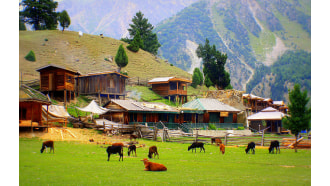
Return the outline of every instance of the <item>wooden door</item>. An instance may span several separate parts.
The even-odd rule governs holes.
[[[54,91],[55,89],[54,74],[55,73],[50,73],[49,76],[49,91]]]

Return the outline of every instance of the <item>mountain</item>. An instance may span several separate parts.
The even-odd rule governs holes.
[[[60,0],[56,11],[66,10],[70,16],[71,24],[68,30],[81,31],[85,33],[96,35],[102,34],[116,39],[120,39],[124,36],[128,36],[127,30],[132,19],[137,12],[141,11],[153,26],[157,24],[164,19],[165,19],[174,15],[185,7],[197,1],[198,0],[169,0],[165,1],[143,0]]]
[[[194,52],[199,44],[204,44],[207,37],[210,41],[210,44],[215,44],[218,50],[228,55],[226,67],[231,76],[231,84],[235,89],[246,90],[246,86],[252,79],[259,69],[266,67],[272,68],[277,59],[288,51],[295,50],[302,50],[307,52],[311,52],[311,0],[271,0],[201,0],[185,8],[174,16],[159,23],[155,29],[161,46],[159,54],[173,64],[191,73],[194,67],[201,67],[201,60],[197,58]]]
[[[47,30],[43,31],[19,31],[19,77],[25,81],[35,79],[39,79],[39,73],[35,70],[38,68],[50,64],[55,64],[77,70],[83,74],[117,70],[117,66],[114,59],[120,44],[123,44],[128,57],[128,65],[120,70],[127,72],[129,77],[136,81],[138,76],[142,82],[157,77],[167,77],[174,76],[184,78],[191,79],[191,75],[183,70],[168,63],[141,49],[136,53],[130,51],[126,49],[127,44],[121,41],[107,37],[101,37],[97,35],[84,34],[80,38],[78,32],[68,31],[62,32],[58,30]],[[36,58],[35,62],[28,61],[24,57],[28,54],[30,50],[34,51]]]

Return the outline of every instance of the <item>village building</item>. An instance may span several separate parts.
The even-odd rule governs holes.
[[[43,129],[48,127],[47,124],[43,124],[42,111],[42,105],[46,105],[47,108],[51,103],[45,95],[40,92],[33,89],[27,86],[23,85],[21,85],[19,89],[19,128],[21,129],[25,129],[27,128],[32,130],[35,129]]]
[[[52,99],[60,100],[64,102],[64,104],[69,101],[74,99],[76,95],[75,88],[75,76],[80,74],[78,71],[68,68],[52,64],[51,64],[41,67],[36,70],[40,73],[40,91],[45,94],[49,94]]]
[[[102,117],[108,120],[124,124],[131,124],[141,122],[159,122],[159,121],[171,123],[177,123],[175,115],[179,114],[178,110],[174,108],[162,103],[140,102],[135,101],[131,100],[117,100],[113,99],[106,103],[103,107],[111,110],[100,117]]]
[[[101,103],[101,99],[102,97],[108,99],[106,100],[115,99],[125,99],[125,90],[126,81],[129,77],[115,71],[114,71],[109,72],[95,73],[92,74],[80,75],[76,77],[76,86],[78,94],[79,95],[91,95],[98,96],[99,98],[100,103]]]
[[[256,96],[252,94],[243,94],[242,97],[244,106],[245,106],[248,113],[252,113],[256,113],[268,107],[271,107],[278,110],[283,113],[287,113],[288,112],[288,108],[283,101],[274,101],[270,98],[264,98]],[[249,115],[251,114],[247,114]]]
[[[182,105],[183,108],[188,108],[191,110],[187,110],[183,109],[181,110],[184,115],[184,118],[185,122],[189,122],[189,119],[193,124],[194,122],[199,123],[237,123],[237,114],[241,112],[242,111],[223,103],[216,99],[204,98],[198,98],[194,100],[189,102]],[[193,114],[194,110],[198,111],[198,113],[194,113]]]
[[[281,131],[285,130],[282,125],[282,119],[285,115],[285,114],[276,109],[271,107],[268,107],[264,109],[257,113],[247,117],[247,119],[250,123],[249,122],[249,127],[257,131],[263,130],[267,128],[269,128],[265,131],[269,132],[276,133],[281,133]],[[265,125],[264,127],[263,122],[264,120]]]
[[[152,85],[152,90],[156,93],[165,98],[177,103],[181,103],[182,104],[187,102],[187,88],[189,83],[192,83],[192,81],[186,79],[173,77],[162,77],[160,78],[155,78],[149,81],[148,80],[148,84]]]

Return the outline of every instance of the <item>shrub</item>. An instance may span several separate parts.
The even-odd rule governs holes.
[[[208,124],[208,129],[211,130],[216,130],[216,126],[213,124]]]
[[[237,130],[244,130],[245,129],[244,126],[240,126],[242,127],[237,127]]]
[[[31,61],[36,61],[35,55],[33,51],[31,50],[25,57],[26,60]]]
[[[46,39],[45,37],[44,41],[48,41],[47,37]]]

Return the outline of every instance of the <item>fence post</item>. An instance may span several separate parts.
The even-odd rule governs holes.
[[[227,146],[227,133],[225,136],[225,146]]]
[[[196,128],[196,135],[195,142],[197,142],[198,138],[198,130]]]
[[[264,146],[264,131],[263,129],[262,135],[261,146]]]

